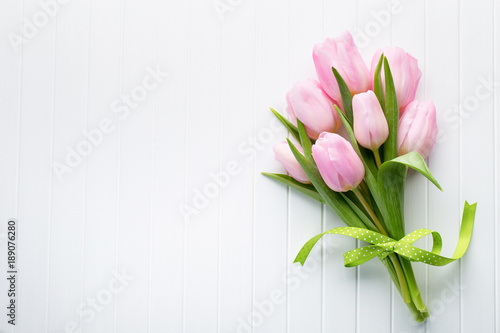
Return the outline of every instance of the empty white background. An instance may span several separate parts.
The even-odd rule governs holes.
[[[18,265],[17,326],[6,324],[7,283],[1,278],[0,331],[5,332],[87,332],[250,333],[244,322],[254,319],[253,333],[380,332],[500,332],[499,256],[500,126],[500,92],[491,82],[500,80],[500,5],[493,0],[472,1],[296,0],[220,0],[228,7],[221,17],[210,0],[71,0],[60,6],[58,13],[44,22],[39,0],[4,0],[0,5],[0,232],[5,233],[7,218],[18,218]],[[456,245],[463,201],[478,202],[475,230],[467,255],[460,261],[441,268],[414,264],[418,281],[432,316],[426,324],[415,325],[378,259],[351,269],[343,268],[342,253],[357,246],[353,240],[334,235],[317,248],[319,260],[306,271],[291,263],[299,249],[311,236],[341,224],[332,212],[319,204],[260,175],[261,171],[283,172],[272,154],[272,145],[287,135],[283,129],[274,130],[269,106],[283,112],[286,92],[295,81],[315,76],[311,53],[314,44],[348,29],[363,43],[361,51],[368,64],[377,47],[400,46],[416,57],[423,73],[417,99],[433,99],[436,105],[441,133],[428,165],[445,190],[441,194],[418,174],[409,175],[406,194],[407,232],[424,227],[439,231],[444,239],[444,254],[451,256]],[[85,137],[81,132],[95,129],[105,117],[115,127],[61,182],[52,169]],[[116,100],[142,83],[149,67],[169,71],[169,75],[123,120],[112,110]],[[210,175],[225,169],[236,160],[239,172],[187,222],[178,207],[193,204],[197,193],[213,180]],[[134,277],[119,293],[111,294],[108,286],[115,273],[124,271]],[[17,48],[8,40],[34,22],[38,18],[38,31]],[[81,304],[89,310],[89,300],[107,296],[91,319],[76,315]],[[3,237],[0,266],[6,272],[6,245]],[[268,305],[272,294],[282,294],[283,303]]]

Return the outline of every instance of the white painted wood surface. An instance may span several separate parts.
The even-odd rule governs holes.
[[[2,313],[0,332],[166,332],[173,333],[398,332],[500,332],[500,218],[500,103],[500,5],[493,0],[470,1],[364,0],[351,1],[215,0],[110,0],[94,1],[56,0],[9,0],[0,4],[0,224],[4,235],[8,218],[18,219],[18,243],[17,320],[13,327]],[[347,29],[354,33],[367,64],[376,48],[397,44],[418,58],[423,75],[416,98],[435,100],[441,133],[428,165],[445,190],[442,194],[415,173],[409,176],[405,200],[408,231],[423,227],[439,231],[444,239],[444,254],[451,255],[456,244],[463,201],[478,202],[476,225],[468,254],[461,261],[442,268],[413,265],[432,318],[425,324],[414,324],[382,265],[376,260],[350,270],[342,266],[342,253],[357,246],[355,241],[333,236],[322,241],[309,264],[301,268],[291,262],[303,243],[316,233],[342,224],[332,212],[313,201],[262,176],[261,171],[284,171],[273,158],[272,145],[287,136],[268,110],[271,106],[284,113],[286,91],[295,81],[314,76],[312,45]],[[88,135],[94,138],[85,157],[74,156]],[[6,238],[0,239],[0,259],[6,275]],[[0,279],[2,305],[8,304],[6,279]],[[70,161],[70,173],[53,170]],[[15,41],[24,32],[23,44]]]

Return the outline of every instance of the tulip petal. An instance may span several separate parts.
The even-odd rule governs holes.
[[[336,69],[340,75],[345,81],[351,93],[354,94],[367,91],[370,87],[371,82],[368,68],[364,62],[355,44],[351,34],[347,31],[342,33],[339,37],[332,39],[326,39],[324,42],[316,44],[313,49],[313,58],[318,78],[325,92],[333,99],[340,103],[342,98],[337,81],[332,73],[332,67]],[[344,105],[341,105],[342,110]]]
[[[349,142],[339,135],[334,133],[322,133],[312,148],[313,153],[313,157],[323,178],[328,186],[335,191],[340,192],[348,191],[358,186],[363,179],[365,171],[363,164],[356,152]]]
[[[384,113],[374,92],[371,90],[365,93],[358,94],[353,97],[354,127],[356,138],[360,145],[370,150],[378,149],[386,140],[389,134],[388,125]]]
[[[375,71],[382,52],[388,60],[391,70],[395,87],[400,112],[402,112],[410,102],[414,100],[421,76],[421,72],[418,67],[418,61],[414,57],[407,53],[402,49],[397,47],[387,47],[389,48],[380,49],[376,51],[372,60],[370,73],[371,73],[373,81]],[[381,81],[385,86],[385,80],[384,75],[382,75]],[[374,84],[372,80],[372,89],[374,88]]]
[[[398,155],[400,156],[412,151],[418,152],[424,159],[428,157],[431,152],[434,145],[437,133],[436,112],[433,101],[425,102],[412,101],[406,108],[402,115],[399,123],[398,144]]]
[[[313,139],[318,138],[319,134],[325,131],[332,132],[336,131],[340,124],[339,118],[334,108],[334,102],[323,90],[318,81],[310,79],[311,80],[300,81],[294,84],[288,95],[289,112],[292,118],[296,117],[305,125],[308,135]]]
[[[296,159],[291,150],[287,142],[283,140],[283,142],[278,143],[273,147],[275,154],[275,159],[280,163],[281,163],[288,173],[295,179],[300,182],[305,184],[310,183],[310,181],[306,174]],[[299,151],[303,152],[299,145]]]
[[[314,159],[317,165],[321,175],[323,179],[328,186],[335,191],[340,192],[341,190],[341,185],[338,176],[337,172],[331,168],[330,169],[331,162],[329,154],[324,148],[318,145],[313,145],[312,150]]]

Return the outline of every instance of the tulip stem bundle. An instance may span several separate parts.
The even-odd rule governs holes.
[[[313,54],[319,81],[312,80],[296,83],[287,96],[287,109],[291,122],[272,109],[272,111],[298,143],[288,140],[274,146],[276,159],[285,167],[289,175],[263,173],[268,177],[279,181],[328,206],[347,226],[329,230],[310,239],[299,252],[294,262],[303,264],[314,246],[324,234],[338,234],[355,238],[366,242],[371,245],[346,252],[344,256],[344,266],[355,267],[377,256],[385,266],[395,285],[416,321],[424,321],[429,315],[420,293],[410,261],[439,266],[446,265],[462,257],[466,252],[472,233],[476,204],[469,205],[466,201],[457,249],[451,259],[440,255],[442,241],[439,233],[426,229],[420,229],[405,235],[403,196],[408,167],[412,168],[424,176],[437,187],[442,189],[430,172],[424,160],[432,149],[437,131],[435,106],[432,102],[419,102],[413,99],[421,75],[415,59],[400,49],[396,48],[377,53],[372,64],[372,79],[349,33],[344,33],[340,38],[316,45]],[[432,234],[433,246],[431,252],[412,246],[417,239]],[[347,131],[347,139],[335,133],[342,124]],[[394,66],[396,82],[393,77],[389,63]],[[351,64],[340,64],[341,61],[351,61]]]
[[[412,299],[410,295],[410,291],[408,290],[408,286],[407,284],[405,275],[400,263],[397,257],[394,253],[390,253],[388,257],[389,257],[396,271],[398,282],[400,286],[400,291],[404,302],[408,304],[409,303],[411,303]]]
[[[384,227],[382,225],[371,207],[363,196],[358,188],[353,188],[352,191],[359,200],[360,202],[367,212],[372,221],[375,225],[378,231],[384,235],[388,236],[388,234]]]
[[[410,292],[407,285],[405,275],[401,266],[400,262],[395,254],[391,253],[388,257],[392,263],[396,272],[398,282],[400,286],[400,290],[405,303],[410,303],[411,301]],[[379,232],[387,237],[389,235],[382,225],[371,207],[363,196],[358,188],[353,188],[352,191],[356,196],[359,200],[367,212],[374,223]],[[416,287],[418,292],[418,288],[416,285],[413,287]]]

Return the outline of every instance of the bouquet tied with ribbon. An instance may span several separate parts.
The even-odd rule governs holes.
[[[432,101],[420,102],[414,99],[421,74],[416,59],[401,49],[395,47],[378,50],[375,54],[369,71],[354,43],[352,36],[346,31],[342,36],[314,45],[313,57],[319,81],[311,80],[296,83],[287,95],[287,109],[291,121],[271,109],[297,142],[288,140],[274,145],[275,157],[285,168],[289,175],[268,173],[264,174],[293,188],[330,207],[347,226],[331,229],[314,237],[305,243],[294,261],[303,265],[313,247],[324,235],[333,234],[348,236],[370,244],[344,253],[344,266],[353,267],[377,257],[386,267],[395,285],[416,321],[422,322],[430,315],[422,299],[412,267],[412,261],[435,266],[444,266],[462,257],[465,253],[471,238],[476,206],[465,202],[459,240],[452,258],[441,256],[442,239],[439,233],[422,228],[406,235],[404,219],[404,189],[408,168],[414,169],[442,190],[424,161],[432,151],[437,131],[435,106]],[[431,251],[412,246],[414,242],[427,235],[432,235],[433,245]],[[336,133],[342,125],[345,129],[344,137]]]

